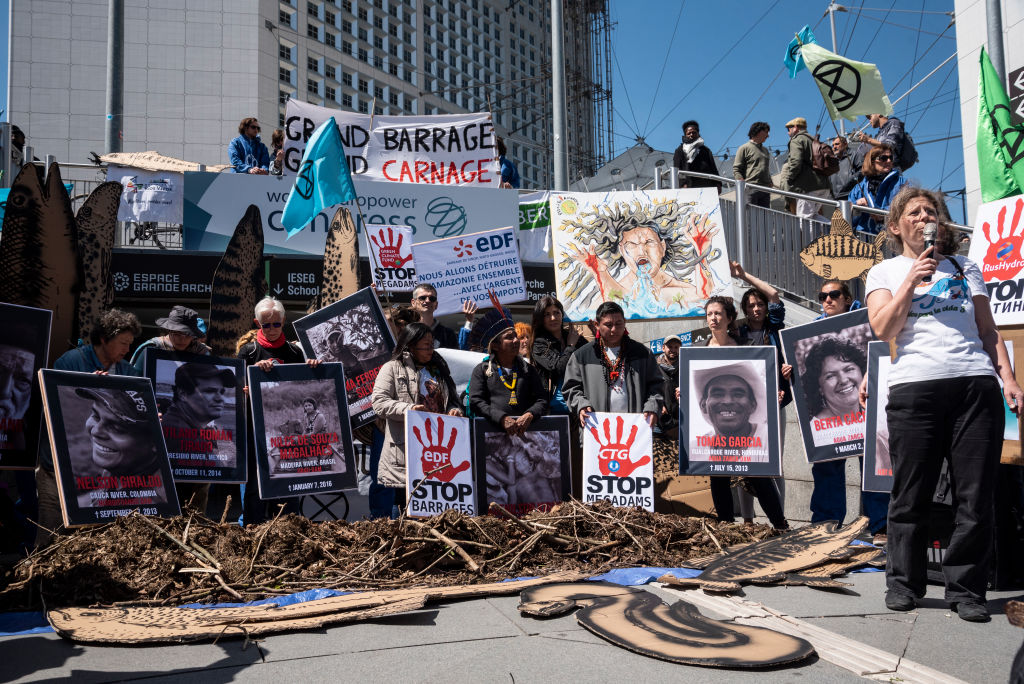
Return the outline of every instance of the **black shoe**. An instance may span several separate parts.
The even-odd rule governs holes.
[[[974,602],[955,602],[951,604],[951,609],[958,614],[961,619],[972,622],[989,622],[991,618],[985,604]]]
[[[898,611],[908,611],[912,610],[917,606],[914,597],[890,591],[885,595],[885,605],[889,610]]]

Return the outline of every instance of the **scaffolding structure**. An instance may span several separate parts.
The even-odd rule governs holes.
[[[611,45],[611,23],[609,15],[609,0],[564,0],[564,53],[566,72],[567,133],[569,156],[569,179],[591,176],[608,161],[613,144]]]

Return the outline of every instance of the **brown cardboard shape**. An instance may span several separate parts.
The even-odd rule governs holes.
[[[662,476],[655,479],[655,511],[662,513],[672,513],[683,516],[696,517],[707,515],[713,515],[714,507],[710,492],[710,479],[705,476],[674,475],[666,477]]]

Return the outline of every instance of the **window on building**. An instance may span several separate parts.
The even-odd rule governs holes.
[[[360,101],[358,104],[358,109],[360,113],[368,113],[368,105],[365,101]]]
[[[316,25],[312,24],[308,24],[307,29],[307,36],[317,40],[319,40],[319,29]]]
[[[336,69],[335,65],[325,64],[324,71],[325,76],[330,79],[336,80]]]
[[[358,10],[358,18],[363,21],[368,21],[368,10],[364,7],[360,7]]]
[[[328,46],[333,48],[337,48],[337,40],[335,34],[325,31],[324,38],[324,43]]]
[[[368,94],[369,90],[369,85],[367,80],[360,78],[358,82],[358,91]]]
[[[312,56],[307,56],[307,69],[319,73],[320,68],[319,64],[319,58]]]
[[[291,21],[292,13],[288,12],[284,10],[279,10],[279,24],[286,26],[291,26]]]
[[[413,84],[413,72],[407,68],[402,75],[403,80]]]
[[[383,39],[380,35],[375,35],[373,40],[373,44],[375,48],[379,49],[383,49]]]
[[[307,92],[313,94],[319,95],[320,91],[320,85],[318,80],[312,79],[307,79]]]
[[[353,104],[352,95],[345,93],[342,94],[341,102],[342,106],[346,108],[351,109]]]
[[[347,20],[342,20],[342,31],[347,34],[352,34],[352,25],[351,21]]]
[[[353,81],[352,74],[347,72],[343,71],[341,75],[341,80],[343,84],[349,87],[352,87]]]
[[[391,43],[388,49],[388,53],[392,56],[397,58],[399,54],[398,47],[396,43]]]
[[[325,98],[329,101],[336,101],[336,89],[331,86],[325,86]]]
[[[348,55],[352,55],[353,44],[347,40],[342,40],[342,46],[341,51]]]
[[[398,38],[399,34],[399,30],[397,24],[391,24],[388,28],[388,34],[393,37]]]
[[[292,61],[292,47],[284,44],[279,44],[279,56],[280,58],[288,61]]]
[[[374,15],[373,23],[374,27],[382,30],[384,26],[383,21],[383,17],[377,14]]]
[[[384,69],[384,60],[382,56],[375,54],[373,57],[373,63],[375,68],[380,69]]]
[[[368,42],[368,34],[365,28],[360,27],[357,31],[359,39]]]
[[[374,96],[378,99],[384,99],[384,92],[383,87],[378,85],[374,85]]]
[[[374,114],[376,115],[380,115],[384,114],[384,109],[382,105],[376,105],[374,108]]]
[[[389,73],[393,76],[398,76],[398,65],[391,61],[388,65],[388,69]]]
[[[352,12],[352,0],[342,0],[342,9],[350,13]]]
[[[358,59],[364,62],[368,62],[368,51],[364,48],[360,47],[358,50]]]
[[[307,13],[311,16],[315,17],[319,16],[319,7],[317,3],[311,2],[307,2]]]
[[[414,109],[412,100],[406,99],[403,104],[404,111],[408,113],[413,113]]]
[[[334,27],[336,21],[336,17],[335,13],[329,11],[325,11],[325,15],[324,22]]]
[[[279,67],[279,81],[287,83],[291,83],[292,71],[289,69],[283,67]]]
[[[289,93],[286,91],[279,91],[279,100],[278,98],[279,105],[285,105],[289,98]]]
[[[390,92],[388,98],[390,104],[397,107],[399,105],[399,101],[398,94],[394,92]]]
[[[413,41],[413,37],[411,33],[407,31],[406,30],[403,34],[404,42],[407,44],[411,44]]]
[[[399,11],[397,5],[392,3],[388,9],[388,13],[395,18],[399,18]]]

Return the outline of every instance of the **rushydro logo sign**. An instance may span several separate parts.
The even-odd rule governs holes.
[[[1024,323],[1024,256],[1021,249],[1024,244],[1024,194],[983,204],[978,209],[974,231],[971,242],[968,257],[980,266],[989,295],[994,318],[997,325],[1014,325]]]
[[[409,410],[406,414],[406,453],[408,513],[413,516],[429,517],[451,509],[470,515],[476,514],[469,419]]]
[[[642,414],[595,413],[594,412],[583,429],[583,477],[584,501],[588,503],[605,499],[617,507],[639,507],[654,512],[654,488],[652,431]]]

